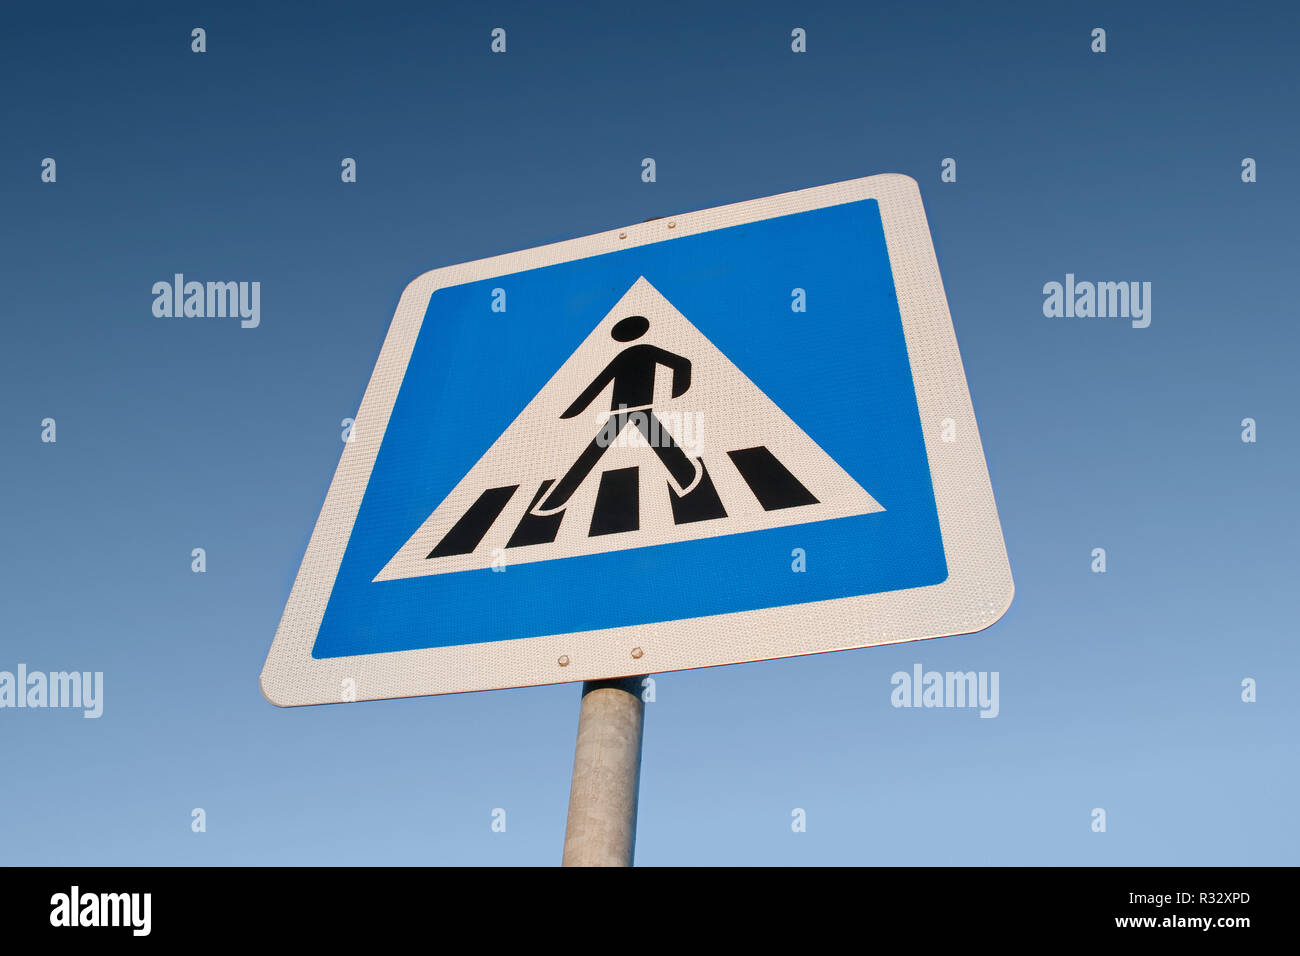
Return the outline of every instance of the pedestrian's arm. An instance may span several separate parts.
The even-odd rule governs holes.
[[[672,370],[673,377],[672,390],[671,394],[673,398],[679,397],[689,389],[691,380],[691,362],[683,357],[662,349],[655,348],[654,355],[656,361]]]
[[[600,393],[613,377],[613,362],[600,374],[565,411],[561,416],[562,419],[570,419],[580,414]]]

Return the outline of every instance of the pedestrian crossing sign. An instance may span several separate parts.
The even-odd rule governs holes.
[[[264,694],[279,706],[402,697],[623,676],[838,650],[979,631],[999,619],[1014,591],[984,456],[916,182],[886,174],[712,209],[425,273],[404,291],[261,675]]]

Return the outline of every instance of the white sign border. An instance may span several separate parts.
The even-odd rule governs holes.
[[[746,662],[970,633],[993,625],[1010,608],[1014,586],[966,380],[917,181],[901,174],[882,174],[694,212],[427,272],[405,288],[296,578],[261,676],[262,693],[273,705],[288,706],[420,696],[597,679]],[[879,204],[914,383],[949,572],[945,582],[924,587],[666,622],[445,647],[319,659],[310,654],[431,296],[436,290],[728,227],[866,199]],[[957,440],[943,442],[940,423],[952,418]]]

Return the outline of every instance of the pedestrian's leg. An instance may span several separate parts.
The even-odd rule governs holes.
[[[550,514],[562,509],[572,495],[591,472],[611,443],[608,424],[592,441],[546,497],[531,511],[535,514]],[[615,439],[626,423],[626,415],[618,415],[615,421],[613,436]]]
[[[632,417],[676,483],[679,492],[683,494],[692,489],[702,472],[695,461],[688,457],[676,443],[671,434],[655,416],[652,411],[634,413]]]

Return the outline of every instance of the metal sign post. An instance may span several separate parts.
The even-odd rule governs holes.
[[[641,696],[642,676],[584,682],[583,688],[562,866],[629,866],[633,865],[645,704]]]

